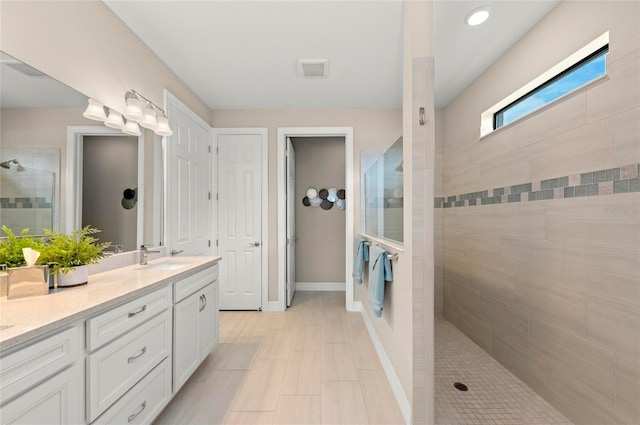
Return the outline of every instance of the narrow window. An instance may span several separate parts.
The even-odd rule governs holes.
[[[517,119],[526,115],[605,74],[606,70],[606,58],[609,48],[608,44],[571,66],[493,114],[493,130],[497,129]]]

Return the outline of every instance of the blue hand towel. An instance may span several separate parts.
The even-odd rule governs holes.
[[[360,238],[356,244],[356,252],[354,258],[354,266],[352,275],[354,279],[357,284],[362,284],[362,276],[364,268],[364,263],[369,260],[369,248],[364,239]]]
[[[369,303],[375,316],[381,318],[384,297],[385,281],[393,281],[391,265],[387,252],[378,246],[372,246],[370,249],[369,276]]]

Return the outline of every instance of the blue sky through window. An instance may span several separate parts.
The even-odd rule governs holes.
[[[602,51],[599,55],[593,57],[563,75],[549,81],[514,103],[502,110],[496,113],[495,127],[498,128],[507,124],[547,104],[581,86],[605,74],[606,70],[606,57],[608,49]]]

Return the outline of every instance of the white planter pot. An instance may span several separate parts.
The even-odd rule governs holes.
[[[78,266],[73,270],[72,270],[67,273],[58,272],[58,287],[70,287],[83,285],[88,283],[88,270],[87,266]]]

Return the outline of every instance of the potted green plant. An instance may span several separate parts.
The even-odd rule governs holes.
[[[9,299],[33,295],[43,295],[47,293],[49,288],[49,274],[46,266],[32,264],[39,258],[37,253],[41,253],[45,248],[45,243],[41,238],[37,238],[29,233],[29,229],[23,229],[18,237],[16,236],[11,229],[3,224],[2,229],[7,236],[7,238],[0,241],[0,264],[7,266],[7,290],[6,294]],[[25,255],[30,258],[30,265],[25,259]],[[26,253],[30,249],[38,252]]]
[[[94,235],[100,231],[89,226],[80,229],[76,229],[70,234],[65,234],[45,229],[45,234],[49,240],[42,253],[40,261],[49,266],[53,275],[57,275],[58,281],[58,287],[67,287],[83,285],[88,282],[88,265],[97,263],[100,259],[105,257],[104,250],[111,244],[107,242],[102,243]]]

